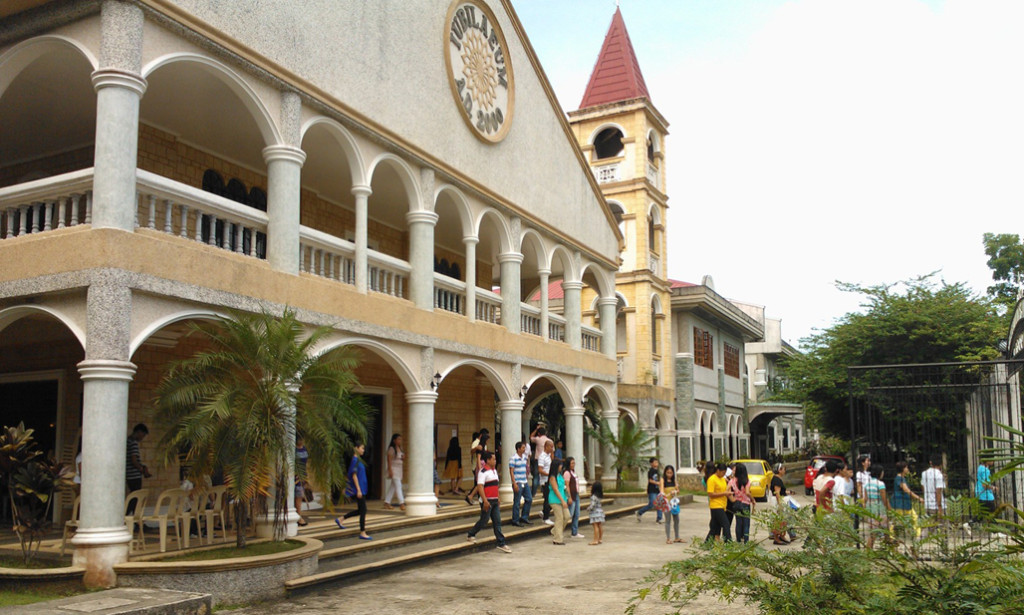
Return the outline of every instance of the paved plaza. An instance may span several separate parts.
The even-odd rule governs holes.
[[[444,615],[529,613],[588,614],[622,613],[635,588],[650,570],[684,554],[691,538],[707,533],[708,517],[706,498],[697,498],[693,504],[683,507],[680,516],[680,533],[687,543],[666,545],[663,525],[656,525],[654,511],[647,513],[639,525],[632,515],[607,522],[604,545],[588,546],[592,534],[590,526],[580,527],[587,539],[566,538],[567,546],[555,546],[545,537],[513,542],[511,555],[491,549],[346,584],[338,584],[294,595],[289,600],[256,605],[231,611],[236,615],[335,615],[351,613]],[[756,613],[756,608],[727,604],[708,597],[686,609],[690,613],[743,615]],[[670,606],[650,598],[638,612],[648,614],[671,612]],[[763,527],[755,534],[756,540],[766,537]]]

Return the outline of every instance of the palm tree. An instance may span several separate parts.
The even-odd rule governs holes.
[[[640,468],[646,465],[645,457],[649,452],[654,441],[655,437],[638,426],[623,420],[619,420],[617,433],[612,433],[607,420],[602,418],[597,429],[588,428],[587,432],[601,443],[602,447],[609,447],[615,459],[616,479],[621,480],[623,472],[627,469]]]
[[[283,541],[286,530],[286,497],[292,485],[287,483],[289,466],[294,460],[296,435],[303,437],[309,454],[308,469],[327,490],[345,487],[344,457],[358,440],[365,440],[370,409],[351,392],[357,382],[353,371],[358,361],[349,349],[336,349],[328,353],[314,354],[315,348],[333,329],[320,326],[309,333],[289,307],[279,319],[265,310],[258,314],[236,313],[211,323],[193,324],[191,333],[203,337],[209,348],[173,364],[156,389],[155,408],[169,427],[160,444],[163,464],[173,464],[183,456],[192,478],[197,479],[222,470],[228,493],[236,503],[236,545],[245,547],[245,528],[252,509],[272,496],[274,502],[273,539]]]

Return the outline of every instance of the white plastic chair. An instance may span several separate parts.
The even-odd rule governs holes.
[[[132,536],[130,544],[130,551],[135,551],[144,550],[145,546],[143,518],[145,510],[145,506],[149,493],[149,489],[142,489],[133,491],[126,496],[124,508],[125,522]],[[130,504],[134,501],[133,513],[129,513]]]
[[[81,497],[76,495],[73,505],[71,518],[65,522],[64,526],[60,552],[62,557],[65,555],[66,545],[68,537],[77,531],[79,523],[80,503]]]
[[[182,548],[182,544],[180,521],[180,511],[181,505],[180,500],[188,495],[182,490],[176,488],[166,490],[160,493],[156,500],[152,514],[143,516],[142,521],[154,521],[159,524],[160,552],[166,552],[167,542],[167,529],[168,523],[173,523],[175,532],[174,536],[179,549]],[[186,533],[189,528],[185,528]]]
[[[227,486],[221,485],[212,488],[206,495],[213,499],[209,506],[205,511],[206,540],[207,544],[212,544],[215,537],[215,519],[219,520],[221,525],[222,539],[226,541],[226,527],[224,513],[224,496]]]

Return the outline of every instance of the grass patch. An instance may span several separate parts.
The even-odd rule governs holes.
[[[0,568],[29,569],[44,569],[66,567],[71,565],[71,558],[61,560],[35,558],[26,563],[21,555],[0,555]]]
[[[0,591],[0,607],[15,606],[59,599],[84,593],[88,591],[78,582],[63,584],[48,584],[44,586],[23,585],[4,585]]]
[[[244,549],[239,549],[233,546],[201,551],[192,552],[161,559],[162,562],[203,561],[268,555],[286,552],[304,546],[304,542],[292,540],[284,541],[270,541],[247,545]]]

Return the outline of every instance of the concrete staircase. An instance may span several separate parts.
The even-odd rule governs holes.
[[[373,536],[373,541],[358,540],[358,520],[350,517],[345,530],[339,530],[331,517],[313,517],[299,535],[324,541],[324,549],[319,556],[319,568],[315,574],[286,582],[286,590],[292,593],[329,583],[343,582],[365,575],[380,574],[427,560],[453,556],[497,547],[490,525],[479,533],[475,543],[467,542],[467,534],[479,517],[479,507],[467,505],[462,500],[448,504],[434,517],[412,518],[399,514],[367,520],[367,532]],[[535,537],[548,537],[551,528],[540,520],[541,502],[536,499],[530,515],[533,525],[521,528],[511,525],[511,506],[502,507],[502,529],[508,543],[515,549],[516,542]],[[607,497],[604,501],[605,515],[610,518],[631,514],[645,503],[645,499]],[[580,524],[589,537],[589,529],[585,525],[589,518],[584,509],[581,513]]]

